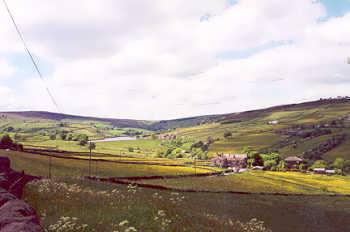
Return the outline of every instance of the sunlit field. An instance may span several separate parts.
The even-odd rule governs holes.
[[[51,231],[56,231],[63,228],[72,227],[76,229],[62,231],[211,231],[233,231],[244,232],[244,226],[248,224],[260,225],[262,220],[265,226],[273,231],[293,232],[298,231],[318,232],[348,231],[350,227],[348,221],[350,217],[350,199],[346,197],[308,196],[278,196],[242,195],[223,193],[181,193],[173,191],[163,191],[141,188],[130,185],[120,185],[65,178],[66,179],[43,180],[39,182],[30,184],[26,187],[25,200],[37,209],[44,227]]]
[[[237,191],[266,192],[302,193],[306,196],[247,195],[224,193],[188,192],[180,192],[173,190],[162,190],[143,188],[132,185],[124,185],[91,181],[80,177],[88,174],[88,161],[52,158],[52,173],[53,179],[36,182],[27,185],[24,196],[26,201],[38,210],[43,225],[48,231],[177,231],[212,231],[213,227],[220,231],[243,231],[246,225],[261,226],[262,222],[267,230],[292,232],[299,231],[333,231],[335,227],[339,231],[349,230],[350,206],[349,197],[331,197],[326,194],[343,193],[349,193],[349,177],[308,175],[297,173],[252,172],[227,176],[211,177],[206,178],[202,177],[155,181],[146,182],[182,189],[192,189],[210,191]],[[189,174],[193,173],[195,169],[188,167],[174,167],[151,165],[127,164],[112,164],[107,162],[97,166],[97,174],[102,176],[166,175]],[[7,156],[11,158],[14,169],[37,175],[47,176],[48,166],[48,157],[24,153],[1,151],[2,156]],[[93,164],[93,175],[96,175]],[[308,194],[319,194],[314,197]],[[74,228],[69,230],[63,228]]]
[[[115,177],[136,176],[170,175],[177,175],[212,172],[213,170],[198,167],[196,168],[189,166],[167,166],[157,165],[135,164],[124,164],[111,162],[97,161],[93,161],[91,164],[91,174],[95,176]],[[12,168],[19,171],[23,170],[27,173],[39,176],[49,176],[50,168],[50,157],[26,153],[7,151],[0,150],[0,156],[5,156],[11,159]],[[89,175],[89,160],[80,160],[57,158],[51,157],[51,177],[58,177],[64,176],[77,177]]]
[[[249,172],[224,176],[198,177],[192,178],[176,179],[154,180],[143,180],[138,182],[150,184],[160,185],[181,190],[191,189],[199,191],[216,191],[221,192],[230,191],[262,193],[312,194],[326,194],[330,195],[337,194],[350,194],[350,176],[328,176],[313,174],[307,174],[292,172],[279,172],[257,171],[249,171]]]
[[[139,139],[137,140],[120,141],[104,142],[100,142],[96,143],[96,148],[93,152],[102,153],[117,155],[127,155],[137,157],[155,157],[158,151],[162,149],[160,140]],[[82,152],[88,152],[89,150],[87,146],[81,146],[75,141],[50,140],[46,140],[44,141],[37,141],[39,142],[28,141],[23,143],[26,147],[37,146],[45,148],[45,147],[69,151]],[[135,151],[131,152],[130,153],[129,148],[131,148]]]

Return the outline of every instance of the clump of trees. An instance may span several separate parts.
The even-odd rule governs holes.
[[[350,174],[350,160],[346,160],[342,158],[337,158],[331,163],[327,163],[326,161],[322,160],[317,160],[311,165],[309,169],[319,168],[334,169],[339,174],[343,174],[345,175]]]
[[[19,151],[23,151],[23,145],[19,143],[14,142],[12,139],[9,135],[6,134],[2,136],[0,140],[0,149],[9,149]]]
[[[77,138],[78,143],[80,146],[84,146],[87,145],[88,141],[88,139],[89,139],[87,135],[83,134],[79,134]]]
[[[303,157],[306,159],[315,161],[316,160],[321,160],[323,154],[329,151],[343,143],[346,139],[346,134],[342,134],[340,135],[336,135],[331,138],[328,140],[319,144],[318,146],[310,150],[303,153]]]
[[[280,162],[283,162],[279,154],[277,153],[271,153],[267,154],[262,154],[260,155],[263,162],[263,165],[265,169],[274,171],[278,170],[278,164],[279,166]]]
[[[161,151],[159,151],[157,155],[158,157],[169,158],[190,158],[203,159],[203,160],[208,158],[208,152],[209,144],[213,142],[213,140],[210,136],[207,141],[203,142],[204,141],[198,141],[194,142],[194,141],[188,138],[179,138],[172,140],[163,141],[162,146],[166,148],[165,149]]]
[[[223,138],[231,138],[232,136],[232,132],[230,131],[225,131],[223,136],[225,137]]]
[[[248,158],[247,163],[248,167],[259,166],[263,166],[265,170],[270,170],[274,171],[281,170],[284,166],[283,161],[278,153],[269,153],[261,154],[257,152],[253,151],[248,153]]]

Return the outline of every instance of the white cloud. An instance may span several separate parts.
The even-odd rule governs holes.
[[[0,80],[4,78],[6,78],[10,76],[14,72],[14,68],[9,64],[5,61],[0,59]]]
[[[48,77],[48,83],[64,112],[69,113],[125,118],[158,119],[205,114],[230,112],[327,96],[346,94],[350,86],[349,67],[346,63],[346,58],[350,53],[350,31],[344,29],[350,22],[350,13],[338,18],[331,18],[324,22],[318,20],[327,13],[322,4],[312,0],[240,0],[230,8],[226,1],[192,1],[178,0],[169,2],[161,0],[127,1],[49,1],[37,0],[28,1],[16,0],[9,3],[32,50],[44,60],[51,63],[54,69]],[[35,78],[23,82],[13,107],[54,110],[41,83]],[[12,52],[22,49],[7,18],[2,14],[0,21],[5,26],[0,28],[0,52]],[[218,53],[249,49],[279,41],[289,41],[277,47],[271,47],[243,59],[219,59]],[[205,15],[209,15],[207,20],[200,20]]]

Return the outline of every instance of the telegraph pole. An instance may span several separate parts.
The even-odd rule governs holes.
[[[98,176],[97,172],[98,174],[98,160],[96,160],[95,163],[95,174],[96,178]]]
[[[194,159],[194,163],[195,175],[197,174],[196,167],[197,169],[196,165],[196,161],[197,157],[195,155]]]
[[[49,156],[49,179],[51,179],[51,168],[52,162],[52,158],[53,157]]]
[[[89,177],[91,177],[91,167],[92,153],[92,149],[91,142],[89,139]]]

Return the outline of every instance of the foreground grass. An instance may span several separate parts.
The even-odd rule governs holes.
[[[27,185],[24,196],[26,201],[36,209],[41,217],[42,224],[49,231],[62,231],[67,232],[74,231],[97,232],[122,231],[126,232],[141,231],[245,231],[241,229],[249,222],[261,225],[256,221],[251,221],[253,217],[264,222],[266,226],[274,231],[293,232],[298,231],[323,232],[340,231],[349,231],[350,207],[349,197],[309,196],[276,196],[242,195],[223,193],[181,193],[140,188],[130,185],[119,185],[89,181],[75,176],[87,175],[88,162],[53,158],[52,174],[55,178],[51,181],[45,180]],[[108,176],[118,175],[123,176],[131,175],[170,174],[178,172],[178,168],[164,167],[145,165],[137,165],[113,164],[108,163],[106,166],[98,165],[98,172]],[[1,156],[6,156],[11,158],[14,170],[23,170],[30,174],[39,175],[47,173],[48,158],[31,154],[1,151]],[[184,183],[188,186],[207,187],[228,187],[243,185],[248,186],[255,186],[255,180],[270,178],[270,173],[260,173],[256,172],[250,174],[252,178],[235,182],[220,182],[220,177],[214,178],[211,184],[205,181],[200,183],[195,181],[203,178],[190,179],[185,178],[177,187]],[[339,182],[339,187],[345,187],[348,182]],[[317,180],[326,183],[329,179]],[[292,176],[288,179],[299,178],[298,176]],[[261,184],[259,191],[265,190]],[[185,170],[190,172],[194,171],[189,168]],[[228,178],[234,176],[226,176],[222,178]],[[243,222],[243,226],[236,221]],[[215,186],[217,180],[219,185]]]
[[[245,224],[253,218],[264,221],[266,226],[274,231],[292,232],[299,231],[315,232],[320,231],[326,232],[331,231],[349,231],[350,227],[348,221],[350,217],[350,202],[348,198],[293,196],[294,197],[223,194],[203,193],[181,193],[140,188],[133,186],[107,184],[79,179],[66,179],[45,180],[27,185],[25,192],[25,200],[37,209],[44,227],[49,231],[96,231],[100,232],[119,231],[234,231],[254,231],[252,230],[243,230],[239,221]],[[268,231],[266,230],[253,230],[257,231]]]
[[[189,189],[215,191],[233,191],[252,192],[283,193],[308,194],[350,194],[350,177],[334,176],[327,176],[308,174],[289,172],[275,172],[253,171],[244,173],[225,176],[201,177],[178,179],[152,180],[143,180],[142,183],[155,184],[180,189]]]
[[[125,164],[101,161],[92,161],[92,175],[110,177],[141,176],[164,175],[175,175],[212,172],[212,170],[201,168],[197,168],[181,166],[166,166],[156,165],[134,164]],[[39,176],[48,176],[49,172],[50,157],[38,155],[28,153],[8,151],[0,150],[0,156],[5,156],[11,159],[12,168],[19,171],[23,170],[27,173]],[[87,176],[89,173],[89,160],[76,160],[51,157],[51,176],[56,177],[69,176],[74,177]]]

